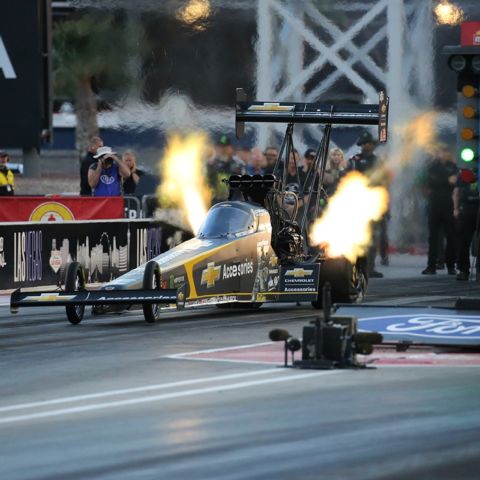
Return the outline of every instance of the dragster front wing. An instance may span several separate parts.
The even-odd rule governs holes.
[[[71,291],[23,292],[19,288],[12,293],[10,303],[10,309],[12,313],[16,313],[20,307],[59,306],[121,305],[142,304],[176,304],[178,308],[183,308],[185,301],[185,297],[183,288],[178,289],[146,290],[89,290]]]

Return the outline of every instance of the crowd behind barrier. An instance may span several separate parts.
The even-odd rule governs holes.
[[[155,193],[160,180],[157,176],[138,168],[135,153],[130,149],[118,155],[112,148],[103,145],[101,137],[92,137],[87,154],[82,160],[80,171],[80,196],[74,197],[54,195],[37,199],[41,204],[26,213],[14,214],[26,202],[26,197],[15,196],[15,205],[11,208],[7,206],[0,211],[0,221],[52,221],[115,218],[140,219],[156,217],[161,219],[164,212]],[[421,273],[434,274],[443,269],[458,280],[468,280],[470,276],[469,248],[476,243],[474,237],[480,225],[477,171],[457,172],[450,149],[439,143],[424,151],[428,158],[419,170],[410,193],[419,198],[418,208],[410,210],[409,225],[418,224],[429,233],[429,255],[427,268]],[[302,157],[296,149],[286,158],[282,158],[276,173],[286,178],[284,188],[298,199],[297,213],[303,216],[303,209],[308,205],[307,219],[311,221],[322,212],[343,177],[354,169],[370,178],[371,184],[389,189],[393,176],[388,167],[388,161],[376,152],[376,141],[369,131],[363,131],[357,139],[357,153],[349,159],[340,148],[333,148],[329,153],[322,184],[319,188],[319,172],[313,172],[311,167],[317,154],[317,149],[308,148]],[[230,198],[225,179],[232,175],[273,173],[280,151],[274,144],[264,149],[258,148],[234,147],[228,135],[220,135],[213,149],[205,149],[204,170],[207,185],[212,194],[212,204]],[[375,269],[375,259],[379,255],[381,265],[387,267],[389,263],[388,253],[392,251],[388,236],[390,216],[388,211],[379,221],[373,224],[373,239],[368,254],[369,276],[381,278],[383,274]],[[7,183],[6,166],[7,154],[3,152],[3,182]],[[308,203],[305,193],[314,182],[312,198]],[[4,189],[11,195],[14,190],[13,179],[9,190],[8,184]],[[67,207],[69,202],[77,205],[78,209]],[[426,212],[422,212],[422,200],[426,206]],[[178,220],[170,218],[170,224]]]

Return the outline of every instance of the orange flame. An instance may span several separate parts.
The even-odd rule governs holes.
[[[335,194],[329,201],[327,208],[320,218],[315,221],[310,233],[310,239],[313,245],[321,245],[328,257],[337,257],[344,256],[354,263],[358,257],[365,254],[370,244],[372,235],[371,226],[372,221],[379,220],[388,208],[388,191],[383,187],[375,187],[369,186],[369,179],[358,172],[354,171],[345,176],[341,181]]]
[[[448,2],[448,0],[442,0],[434,9],[434,13],[436,17],[438,24],[447,25],[456,25],[463,21],[464,13],[462,9],[456,5]]]
[[[209,147],[209,143],[207,135],[203,133],[192,133],[182,138],[180,135],[173,135],[168,140],[166,150],[160,166],[162,182],[157,191],[162,206],[174,206],[180,209],[185,217],[193,233],[197,233],[206,215],[211,199],[211,193],[207,186],[204,170],[205,155]]]

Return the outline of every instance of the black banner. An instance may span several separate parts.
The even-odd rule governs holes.
[[[24,0],[20,1],[2,1],[0,8],[0,104],[2,108],[2,114],[0,118],[0,146],[5,147],[31,148],[39,145],[42,132],[48,136],[51,126],[51,54],[51,13],[50,0]]]
[[[46,223],[23,222],[18,224],[6,223],[0,224],[0,289],[7,289],[45,285],[55,285],[62,281],[67,263],[77,261],[84,266],[88,274],[87,282],[105,282],[117,277],[138,266],[192,236],[168,223],[143,220],[119,220],[117,221],[98,221]]]

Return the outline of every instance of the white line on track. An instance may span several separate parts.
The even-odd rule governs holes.
[[[290,371],[275,369],[270,369],[258,372],[250,372],[247,374],[235,374],[239,377],[242,376],[271,372],[284,373],[284,375],[277,377],[226,384],[215,386],[149,396],[143,396],[136,398],[106,402],[81,406],[28,414],[0,418],[0,424],[5,424],[38,419],[85,412],[104,409],[109,409],[165,400],[192,396],[216,392],[221,392],[282,382],[300,380],[313,377],[329,375],[339,373],[339,370],[319,371],[311,372],[300,374],[294,374]],[[212,377],[208,380],[217,380],[222,377]],[[198,379],[198,381],[205,381],[208,379]]]
[[[0,407],[0,412],[32,408],[58,404],[95,399],[99,398],[145,392],[162,389],[194,385],[199,383],[229,380],[251,376],[280,372],[281,370],[277,368],[271,368],[269,369],[209,377],[166,383],[149,385],[125,389],[120,389],[88,394],[66,397],[42,401],[26,403],[15,405]]]

